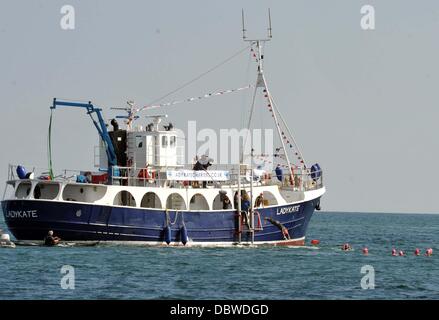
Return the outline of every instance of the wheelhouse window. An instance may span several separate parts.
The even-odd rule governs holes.
[[[172,147],[172,148],[176,146],[176,136],[171,136],[170,139],[170,147]]]
[[[168,136],[162,136],[162,148],[166,148],[168,145]]]

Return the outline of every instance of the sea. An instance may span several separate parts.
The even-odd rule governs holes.
[[[427,214],[412,214],[316,212],[310,223],[305,247],[260,247],[200,248],[144,247],[125,245],[100,245],[92,247],[71,246],[67,247],[18,246],[14,249],[0,248],[0,299],[171,299],[196,300],[209,299],[232,300],[349,299],[439,299],[439,215]],[[391,256],[392,248],[404,251],[406,256]],[[351,243],[352,251],[341,251],[342,243]],[[433,248],[433,257],[424,256],[427,248]],[[317,247],[309,244],[312,239],[321,240]],[[416,248],[421,250],[421,256],[413,255]],[[365,256],[361,250],[368,247],[369,254]],[[1,228],[6,230],[4,223],[0,221]]]

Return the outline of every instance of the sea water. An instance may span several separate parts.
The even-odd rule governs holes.
[[[338,213],[318,212],[313,217],[309,226],[306,247],[298,248],[279,247],[261,248],[153,248],[122,245],[99,245],[95,247],[25,247],[19,246],[14,249],[0,249],[1,272],[0,277],[0,299],[323,299],[439,299],[439,215],[364,213]],[[74,289],[63,289],[63,278],[67,273],[61,273],[63,265],[73,267],[68,275],[74,277]],[[405,251],[406,256],[391,256],[392,248]],[[346,241],[352,245],[353,250],[346,252],[339,249]],[[425,250],[430,247],[434,250],[432,258],[424,256]],[[320,239],[320,245],[316,247],[309,245],[311,239]],[[362,280],[366,276],[369,289],[363,289]],[[415,248],[421,248],[421,256],[414,256]],[[362,250],[366,245],[369,250],[368,256],[363,255]],[[1,221],[1,228],[7,229]],[[362,273],[366,265],[367,272]]]

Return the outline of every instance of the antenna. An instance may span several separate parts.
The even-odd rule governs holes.
[[[266,38],[262,38],[248,39],[246,34],[247,30],[245,27],[245,20],[244,9],[242,9],[242,26],[243,40],[247,42],[249,42],[253,44],[257,44],[259,42],[266,42],[271,40],[272,36],[272,30],[271,15],[271,11],[269,7],[268,10],[268,35]]]
[[[246,39],[246,35],[245,33],[246,31],[245,26],[244,11],[242,8],[242,27],[243,37],[244,41]]]
[[[271,19],[271,15],[270,8],[268,8],[268,15],[269,21],[268,36],[271,40],[272,37],[272,30]]]

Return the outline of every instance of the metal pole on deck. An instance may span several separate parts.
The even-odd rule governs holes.
[[[250,174],[251,179],[250,186],[250,199],[251,203],[250,205],[251,225],[251,234],[252,238],[251,241],[253,245],[254,239],[254,212],[253,193],[253,182],[254,178],[253,161],[253,156],[254,151],[253,146],[253,138],[252,140],[251,155]]]
[[[239,163],[238,166],[238,225],[239,239],[239,243],[241,243],[241,236],[242,232],[241,227],[241,163]]]

